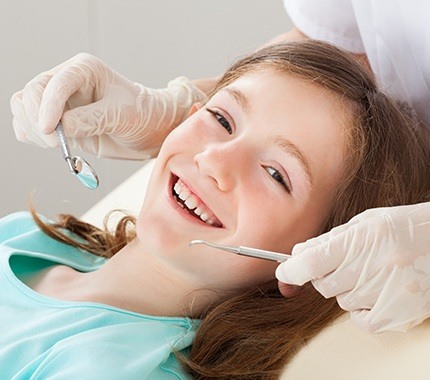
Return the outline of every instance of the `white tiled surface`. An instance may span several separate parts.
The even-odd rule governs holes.
[[[9,102],[10,96],[40,72],[55,66],[81,51],[90,52],[102,58],[115,69],[131,79],[153,87],[164,87],[169,80],[181,74],[193,78],[218,74],[237,56],[255,48],[272,37],[289,29],[291,24],[283,10],[282,0],[72,0],[0,0],[0,186],[1,190],[0,216],[15,211],[25,209],[29,194],[33,191],[37,209],[48,217],[60,212],[68,212],[80,215],[140,167],[141,163],[98,159],[82,154],[96,169],[101,179],[101,185],[98,191],[92,192],[82,187],[69,173],[59,151],[42,149],[17,142],[14,137]]]

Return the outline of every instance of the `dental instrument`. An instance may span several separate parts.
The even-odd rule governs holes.
[[[240,255],[262,259],[280,262],[286,261],[287,259],[292,257],[291,255],[287,254],[258,249],[240,246],[229,246],[211,243],[204,240],[192,240],[188,245],[203,244],[209,246],[213,248],[222,250]]]
[[[56,130],[60,145],[63,157],[66,161],[72,174],[76,176],[80,181],[83,184],[90,189],[96,189],[99,184],[99,180],[97,175],[93,168],[89,164],[89,163],[82,158],[77,156],[72,157],[64,132],[63,126],[61,122],[59,122],[56,128]]]

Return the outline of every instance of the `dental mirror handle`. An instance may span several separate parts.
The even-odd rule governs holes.
[[[68,144],[65,136],[63,127],[61,122],[59,122],[56,128],[56,132],[59,140],[59,143],[63,158],[66,160],[72,173],[75,174],[77,173]]]

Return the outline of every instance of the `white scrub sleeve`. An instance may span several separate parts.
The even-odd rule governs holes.
[[[323,40],[353,53],[364,53],[365,50],[360,35],[351,1],[341,0],[284,0],[284,6],[286,11],[293,23],[299,30],[312,39]]]

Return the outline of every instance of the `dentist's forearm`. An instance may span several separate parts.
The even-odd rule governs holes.
[[[261,47],[269,46],[269,45],[282,42],[289,41],[308,39],[308,37],[301,32],[296,28],[293,28],[293,29],[285,33],[279,35],[271,39]],[[196,87],[207,95],[210,96],[219,78],[220,77],[212,77],[210,78],[204,78],[193,80],[192,82]]]
[[[214,77],[210,78],[204,78],[200,79],[192,80],[193,85],[197,87],[197,88],[208,96],[210,96],[215,86],[219,79],[219,77]]]

